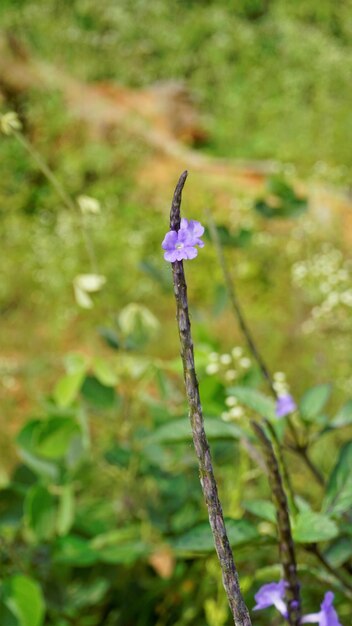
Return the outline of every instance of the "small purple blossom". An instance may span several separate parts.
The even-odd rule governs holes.
[[[287,584],[283,579],[277,583],[274,582],[263,585],[255,595],[256,605],[253,610],[259,610],[267,608],[274,605],[284,618],[287,618],[287,608],[286,604],[284,600],[285,596],[285,591]]]
[[[181,218],[180,230],[187,230],[194,243],[193,245],[197,245],[201,248],[204,247],[204,242],[200,238],[204,233],[204,228],[197,220],[191,220],[189,221],[185,218]]]
[[[275,412],[277,417],[280,418],[284,417],[297,409],[297,406],[293,398],[289,393],[285,395],[279,396],[276,403],[276,407]]]
[[[182,217],[179,231],[172,230],[167,233],[162,243],[162,247],[165,251],[164,256],[165,260],[171,262],[180,261],[184,259],[192,259],[196,257],[198,253],[196,246],[203,247],[204,243],[200,238],[204,232],[204,228],[198,221],[192,220],[189,221]]]
[[[309,614],[305,616],[301,619],[301,624],[308,623],[316,623],[320,626],[342,626],[340,622],[337,614],[333,606],[334,594],[329,590],[325,595],[323,601],[321,605],[321,610],[319,613]]]

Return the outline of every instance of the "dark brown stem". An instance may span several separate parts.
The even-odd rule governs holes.
[[[279,465],[274,450],[272,443],[265,433],[264,429],[256,422],[252,422],[253,428],[262,444],[265,459],[270,480],[273,500],[276,510],[278,534],[280,557],[283,569],[284,578],[287,584],[286,595],[288,614],[288,623],[292,626],[299,626],[301,615],[300,586],[298,580],[294,541],[292,535],[287,500],[281,477]]]
[[[177,316],[186,391],[194,445],[199,464],[200,480],[208,512],[209,520],[222,573],[224,587],[227,595],[235,626],[251,626],[251,619],[241,593],[237,571],[225,526],[221,503],[219,499],[217,485],[214,474],[209,446],[204,427],[204,422],[195,367],[191,327],[188,309],[187,288],[183,265],[183,261],[177,261],[172,264],[173,279],[177,310]],[[183,172],[176,187],[172,203],[170,218],[170,230],[178,230],[180,226],[180,210],[182,191],[188,172]]]
[[[268,367],[257,346],[245,318],[236,293],[231,275],[226,262],[216,225],[209,210],[207,210],[207,217],[211,238],[215,246],[220,266],[223,274],[226,287],[235,316],[238,322],[249,349],[257,363],[268,386],[269,391],[277,401],[278,395],[274,387],[273,381]],[[294,439],[294,448],[296,452],[300,456],[316,479],[322,485],[324,485],[324,478],[311,460],[306,449],[302,448],[299,444],[298,434],[294,425],[291,420],[288,420]],[[288,475],[287,471],[284,469],[286,475],[285,480]]]
[[[346,596],[352,599],[352,585],[346,581],[344,576],[340,572],[339,570],[332,567],[332,566],[320,550],[318,546],[314,543],[306,547],[307,551],[315,555],[316,557],[323,566],[335,579],[339,581],[343,589]]]

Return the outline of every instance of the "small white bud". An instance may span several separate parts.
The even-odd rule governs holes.
[[[6,135],[11,135],[13,131],[20,131],[22,127],[21,123],[16,112],[10,111],[0,116],[0,130]]]
[[[225,379],[228,381],[232,381],[236,379],[237,377],[237,372],[233,369],[229,369],[225,374]]]
[[[77,202],[82,214],[99,214],[101,211],[101,207],[99,201],[94,198],[85,195],[81,195],[77,197]]]
[[[219,371],[219,367],[217,363],[211,363],[206,366],[206,372],[208,375],[212,375],[217,373]]]
[[[225,404],[229,407],[233,407],[238,404],[238,401],[236,397],[232,396],[228,396],[225,401]]]
[[[232,361],[232,359],[230,355],[228,354],[222,354],[220,357],[220,362],[225,365],[227,365],[231,363]]]

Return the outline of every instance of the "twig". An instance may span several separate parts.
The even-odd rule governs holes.
[[[299,626],[301,615],[300,586],[298,580],[294,541],[292,535],[287,500],[282,481],[278,461],[276,457],[272,443],[265,433],[264,429],[256,422],[252,421],[252,426],[262,444],[265,459],[271,485],[272,495],[276,510],[279,544],[280,558],[283,568],[284,578],[287,584],[286,595],[288,611],[288,623],[292,626]]]
[[[259,367],[271,393],[277,401],[278,395],[274,387],[273,381],[268,367],[263,357],[256,344],[243,313],[236,293],[231,275],[226,262],[216,225],[209,210],[207,210],[207,216],[210,234],[216,249],[218,258],[223,274],[225,283],[235,316],[238,322],[247,343],[248,347]],[[323,477],[310,458],[306,449],[299,444],[298,434],[294,425],[288,416],[288,423],[294,439],[295,444],[292,448],[301,458],[322,487],[325,482]],[[285,470],[285,466],[283,463],[283,468],[285,472],[285,482],[288,478],[287,488],[291,491],[288,474]],[[280,462],[283,460],[280,452]]]
[[[177,311],[177,318],[186,391],[189,407],[189,411],[194,445],[199,464],[200,480],[208,512],[209,520],[222,573],[223,583],[227,595],[235,626],[251,626],[251,620],[240,590],[238,575],[226,530],[221,504],[219,499],[217,485],[214,474],[209,446],[204,427],[204,422],[195,367],[191,327],[188,309],[187,288],[183,265],[183,261],[174,261],[172,265],[173,280]],[[179,230],[180,224],[180,211],[182,191],[187,177],[186,170],[181,176],[176,187],[172,203],[170,217],[170,230]]]
[[[352,599],[352,584],[348,583],[345,578],[338,569],[334,569],[324,555],[320,550],[316,543],[314,543],[306,547],[306,550],[312,554],[314,554],[319,561],[330,574],[337,580],[338,580],[342,587],[346,596]]]
[[[225,258],[216,226],[209,210],[207,210],[207,216],[210,234],[216,249],[218,258],[223,274],[225,283],[234,312],[246,341],[250,351],[257,362],[263,376],[266,381],[271,392],[275,399],[277,399],[277,394],[274,388],[271,376],[268,368],[261,354],[258,349],[248,326],[241,308],[227,264]]]

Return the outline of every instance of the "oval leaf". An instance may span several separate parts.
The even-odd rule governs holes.
[[[330,384],[322,384],[314,387],[306,391],[301,400],[299,404],[299,408],[303,419],[310,421],[315,419],[323,409],[330,397],[332,388]]]
[[[172,544],[174,549],[179,553],[196,554],[202,554],[215,551],[213,536],[208,522],[204,522],[199,524],[176,539]],[[240,519],[226,519],[225,522],[228,536],[231,546],[237,546],[252,542],[260,537],[260,536],[254,524],[246,520]]]
[[[325,541],[335,538],[338,534],[338,528],[334,521],[325,515],[311,511],[304,511],[297,515],[293,528],[293,538],[298,543],[311,543]]]
[[[263,417],[270,419],[276,419],[275,408],[275,402],[270,398],[257,390],[246,387],[237,386],[229,388],[228,393],[234,396],[243,404],[254,411],[258,413]]]
[[[164,443],[175,443],[190,442],[192,439],[192,432],[189,418],[182,418],[178,420],[173,420],[168,423],[163,425],[156,430],[152,437],[153,442]],[[205,418],[205,428],[208,439],[240,439],[243,435],[243,431],[235,425],[230,423],[226,423],[214,418]]]
[[[329,512],[331,514],[341,514],[349,510],[352,506],[352,441],[349,441],[341,450],[337,463],[333,469],[328,482],[324,503],[324,510]]]
[[[40,587],[37,582],[28,576],[20,575],[14,575],[4,583],[4,603],[17,619],[20,626],[42,626],[45,610],[43,595]]]

